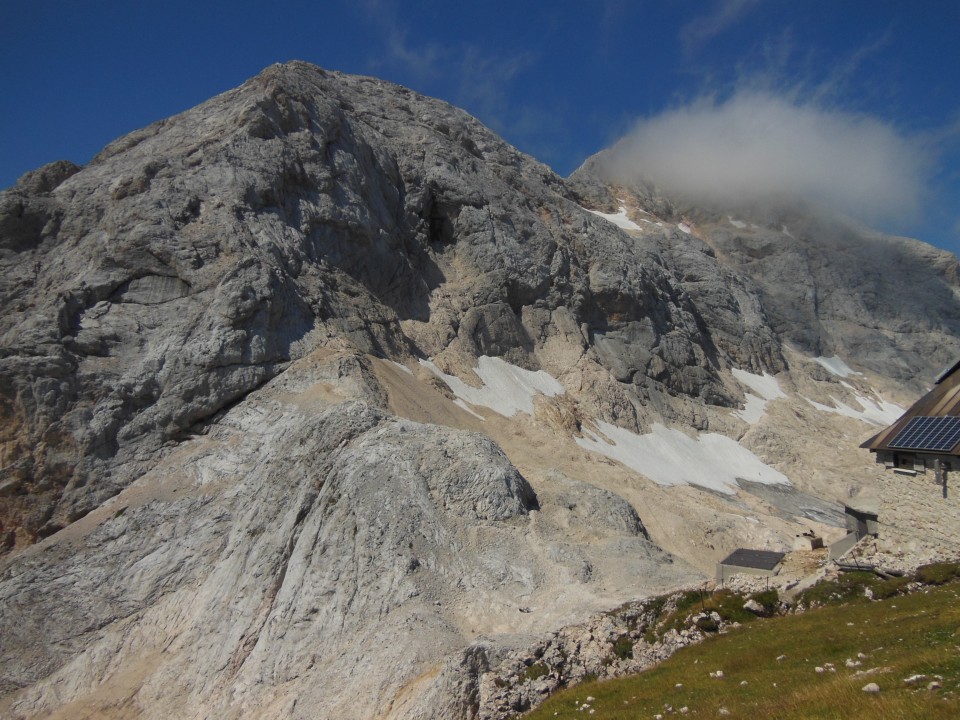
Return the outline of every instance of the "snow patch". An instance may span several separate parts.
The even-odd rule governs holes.
[[[737,410],[732,413],[735,416],[740,418],[751,425],[756,424],[764,415],[766,411],[767,400],[747,392],[745,395],[745,406],[743,410]]]
[[[882,426],[890,425],[903,415],[904,409],[894,403],[887,402],[881,399],[877,402],[863,396],[855,395],[855,399],[862,409],[858,410],[838,400],[832,396],[830,398],[834,405],[833,407],[818,403],[808,398],[804,398],[807,402],[820,411],[854,418],[873,425]]]
[[[788,397],[782,391],[775,377],[766,373],[759,375],[750,373],[740,369],[734,368],[731,373],[742,384],[758,394],[746,393],[746,401],[744,410],[734,411],[734,415],[752,425],[759,421],[765,413],[766,406],[768,401]]]
[[[862,373],[857,372],[850,368],[839,356],[825,357],[814,357],[815,361],[834,375],[845,378],[854,375],[862,375]]]
[[[718,434],[705,434],[692,438],[677,430],[655,424],[651,433],[641,436],[600,420],[597,426],[606,439],[586,429],[587,437],[575,439],[579,446],[603,455],[621,463],[661,485],[670,486],[689,484],[729,494],[735,493],[738,478],[766,484],[791,484],[786,476],[766,465],[752,453],[728,437]]]
[[[753,390],[764,399],[771,400],[782,398],[788,397],[780,388],[777,379],[773,376],[766,373],[760,375],[754,374],[737,368],[733,368],[732,373],[739,382]]]
[[[727,218],[730,224],[739,229],[742,229],[747,227],[746,223],[735,219],[731,216],[728,215]]]
[[[627,211],[626,207],[621,205],[618,213],[610,214],[592,210],[586,210],[589,212],[605,219],[624,229],[633,230],[640,230],[641,227],[627,217]]]
[[[692,232],[690,226],[686,225],[687,224],[680,222],[677,227],[683,232],[687,234],[691,234]]]
[[[499,358],[481,356],[474,371],[484,385],[479,388],[471,387],[455,376],[443,373],[432,361],[420,359],[420,363],[444,381],[460,401],[459,406],[468,409],[463,403],[487,407],[509,418],[519,411],[534,415],[534,398],[538,392],[550,397],[563,394],[565,390],[557,380],[544,371],[529,371],[506,362]]]
[[[481,421],[485,421],[485,418],[481,415],[477,413],[465,402],[462,399],[458,398],[453,403],[471,415],[481,420]]]
[[[395,361],[391,361],[397,368],[406,373],[413,376],[413,372],[410,368],[403,364],[399,363]]]

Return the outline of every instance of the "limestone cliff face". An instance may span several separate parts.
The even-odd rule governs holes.
[[[937,370],[953,363],[960,349],[957,339],[960,334],[960,268],[956,255],[916,240],[881,234],[851,220],[797,203],[770,207],[751,205],[718,209],[692,206],[688,201],[666,198],[651,184],[626,183],[620,194],[666,219],[695,226],[697,237],[677,231],[668,240],[669,265],[681,272],[680,282],[703,308],[710,328],[724,328],[723,301],[702,283],[706,273],[730,273],[749,289],[748,296],[764,312],[763,328],[782,341],[812,356],[839,356],[856,358],[860,367],[894,379],[918,393],[927,386]],[[596,204],[613,205],[610,185],[622,182],[614,175],[607,157],[615,148],[591,157],[567,183]],[[716,261],[698,262],[701,251]]]
[[[704,314],[708,301],[687,293],[658,245],[631,237],[576,205],[560,177],[507,145],[462,111],[377,80],[331,74],[304,63],[272,67],[238,89],[112,143],[84,169],[59,164],[34,173],[3,194],[0,243],[4,313],[0,321],[1,456],[6,476],[2,506],[5,541],[21,543],[52,534],[120,490],[159,459],[166,444],[175,442],[333,336],[365,352],[392,358],[497,355],[536,369],[537,351],[558,334],[616,377],[640,403],[669,392],[725,406],[736,403],[716,374],[728,362],[758,369],[782,367],[776,340],[757,307],[738,314],[739,302],[752,303],[736,277],[710,278],[730,310],[728,326],[712,326]],[[636,425],[633,400],[623,401],[621,415]]]
[[[779,542],[793,532],[792,518],[688,488],[671,493],[576,444],[605,423],[638,433],[657,423],[742,437],[793,462],[799,454],[770,424],[755,431],[735,413],[746,399],[730,370],[780,374],[822,402],[844,389],[799,356],[840,354],[887,379],[926,377],[960,351],[956,259],[920,243],[883,237],[805,216],[743,222],[676,205],[643,188],[615,186],[590,163],[568,181],[509,146],[464,112],[388,83],[292,63],[269,68],[239,88],[112,143],[85,168],[58,162],[27,175],[0,196],[0,547],[0,715],[63,717],[110,708],[127,717],[474,717],[481,674],[521,635],[542,632],[610,604],[698,579],[721,541]],[[476,387],[482,357],[550,374],[559,388],[513,419],[468,409],[428,367]],[[813,427],[811,404],[800,399],[783,427]],[[616,212],[632,218],[626,230],[591,211]]]

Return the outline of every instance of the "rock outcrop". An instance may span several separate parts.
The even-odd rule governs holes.
[[[740,304],[739,308],[747,318],[763,312],[763,330],[809,355],[855,357],[863,368],[893,379],[919,393],[939,369],[952,364],[957,356],[960,325],[957,309],[960,268],[956,255],[912,239],[885,235],[846,218],[785,200],[777,207],[751,205],[723,208],[694,207],[682,200],[664,198],[653,184],[624,180],[607,160],[616,147],[591,158],[571,179],[571,186],[593,202],[609,206],[614,203],[608,184],[627,182],[621,193],[639,206],[670,220],[694,226],[699,237],[675,231],[670,238],[671,265],[690,278],[684,288],[701,301],[709,328],[730,326],[722,311],[733,306],[728,299],[704,297],[704,273],[732,272],[738,284],[746,284],[753,306]],[[698,262],[701,252],[717,258],[718,263]]]
[[[234,91],[112,143],[82,170],[60,163],[32,174],[4,194],[0,216],[3,314],[0,320],[2,462],[10,478],[0,511],[8,540],[21,544],[55,532],[106,500],[157,461],[165,444],[178,441],[330,337],[342,338],[364,352],[396,358],[493,355],[536,366],[538,350],[559,334],[635,389],[641,397],[669,392],[726,405],[734,404],[718,376],[723,359],[692,298],[676,285],[658,252],[570,202],[560,177],[510,147],[460,110],[377,80],[336,75],[299,63],[273,67]],[[739,360],[760,368],[776,358],[776,349],[745,347]]]
[[[869,382],[926,377],[960,351],[956,259],[913,241],[874,236],[845,224],[806,216],[750,225],[677,205],[645,187],[617,187],[590,162],[568,181],[511,147],[462,111],[397,86],[294,62],[269,68],[242,87],[111,143],[85,168],[58,162],[27,175],[0,196],[0,582],[0,715],[68,717],[106,709],[125,717],[477,717],[490,669],[531,638],[616,603],[699,580],[725,542],[786,543],[795,533],[796,507],[822,509],[811,492],[833,502],[848,489],[804,464],[806,444],[838,427],[853,438],[860,420],[823,415],[830,401],[878,398]],[[796,473],[799,490],[775,501],[744,484],[732,495],[686,486],[668,489],[576,442],[620,429],[639,434],[657,424],[732,436]],[[526,393],[517,417],[462,400],[452,380],[480,391],[481,367],[505,370],[499,392]],[[749,377],[767,385],[781,377],[764,425],[744,417]],[[873,376],[841,384],[809,356],[840,353]],[[635,221],[620,227],[592,211],[617,212]],[[902,283],[923,288],[903,301]]]

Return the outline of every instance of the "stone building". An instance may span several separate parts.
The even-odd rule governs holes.
[[[894,423],[860,445],[875,454],[877,460],[898,475],[911,477],[928,478],[941,488],[942,498],[949,498],[948,476],[951,470],[960,470],[960,362],[956,362],[937,379],[932,389],[916,402]]]

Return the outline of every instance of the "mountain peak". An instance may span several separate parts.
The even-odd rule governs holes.
[[[598,176],[589,162],[567,182],[461,110],[381,80],[335,73],[295,61],[270,67],[240,87],[110,143],[88,166],[48,165],[0,196],[0,538],[7,556],[0,594],[23,599],[0,616],[12,663],[0,664],[0,685],[20,714],[40,714],[126,682],[114,668],[129,667],[145,713],[272,714],[281,706],[298,716],[449,717],[474,713],[482,667],[511,642],[503,633],[539,633],[630,597],[702,580],[725,550],[748,543],[786,548],[807,525],[838,534],[836,500],[877,479],[854,453],[864,431],[893,411],[904,389],[960,355],[956,268],[913,243],[799,216],[767,222],[668,201],[653,189]],[[852,447],[824,469],[817,443]],[[479,636],[502,636],[488,654],[473,643]]]

